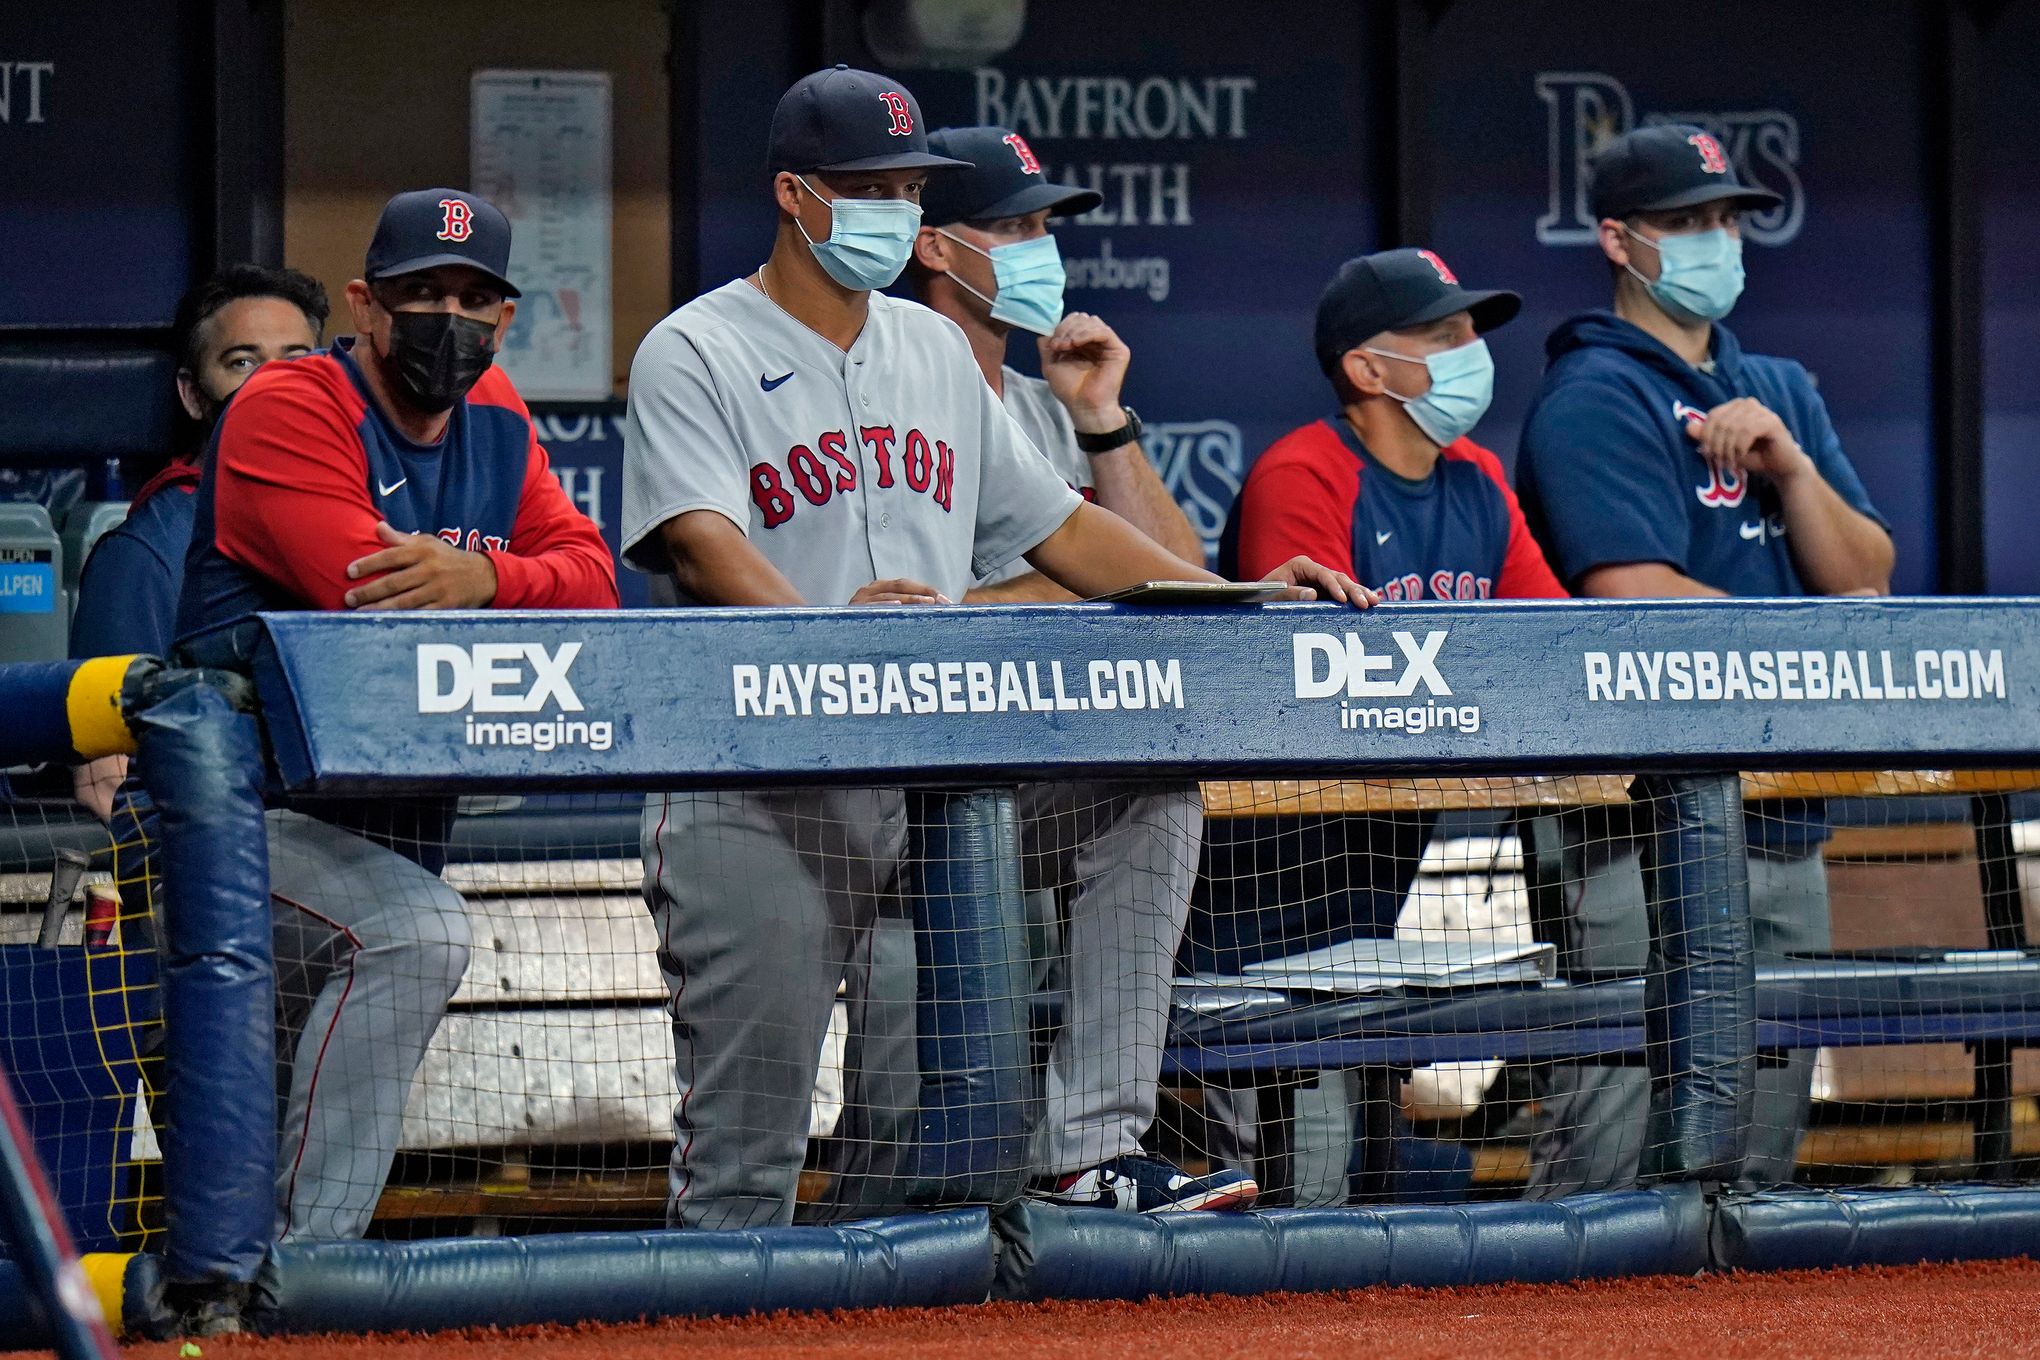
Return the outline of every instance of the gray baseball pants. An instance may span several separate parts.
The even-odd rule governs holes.
[[[686,1227],[746,1227],[789,1223],[793,1217],[820,1048],[839,985],[845,983],[852,1013],[844,1114],[829,1209],[867,1212],[896,1206],[895,1166],[914,1133],[919,1076],[914,1040],[911,926],[899,889],[907,810],[899,789],[653,795],[647,800],[642,832],[647,898],[661,939],[660,963],[671,991],[678,1087],[668,1219]],[[1067,888],[1067,1004],[1049,1068],[1034,1156],[1039,1173],[1074,1171],[1133,1150],[1153,1117],[1173,966],[1196,862],[1202,807],[1195,790],[1058,785],[1023,788],[1018,798],[1025,886]]]
[[[280,1126],[276,1230],[281,1241],[361,1237],[373,1214],[399,1144],[405,1105],[414,1074],[465,972],[470,936],[462,897],[443,880],[383,846],[309,816],[273,810],[266,815],[279,1024],[278,1079]]]
[[[1533,1138],[1528,1198],[1554,1198],[1578,1192],[1628,1188],[1638,1184],[1649,1101],[1649,1072],[1642,1066],[1581,1063],[1556,1065],[1552,1071],[1544,1125]],[[1648,964],[1649,934],[1638,844],[1629,838],[1586,840],[1572,818],[1540,817],[1525,825],[1533,853],[1557,856],[1566,900],[1564,950],[1568,967],[1640,971]],[[1824,865],[1817,846],[1808,855],[1788,857],[1754,849],[1748,857],[1753,932],[1759,961],[1830,947],[1829,903]],[[1815,1051],[1793,1050],[1782,1065],[1767,1062],[1759,1066],[1753,1120],[1742,1180],[1757,1185],[1790,1182],[1809,1111]]]

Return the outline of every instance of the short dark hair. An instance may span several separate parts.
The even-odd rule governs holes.
[[[1361,399],[1363,395],[1353,384],[1346,374],[1343,361],[1349,350],[1339,355],[1325,375],[1334,391],[1338,405],[1342,408]]]
[[[330,313],[329,299],[321,283],[297,270],[243,263],[227,265],[186,292],[179,302],[173,323],[174,357],[180,370],[196,373],[200,363],[198,336],[205,323],[230,303],[251,297],[276,297],[297,307],[309,322],[316,338],[321,337]],[[164,394],[173,411],[172,443],[168,451],[131,455],[121,460],[121,476],[130,494],[172,461],[193,461],[200,455],[205,427],[190,419],[174,392]]]
[[[174,342],[179,368],[196,373],[200,361],[198,335],[204,323],[232,302],[255,297],[274,297],[296,306],[311,324],[315,336],[322,336],[331,309],[326,292],[320,282],[297,270],[242,263],[227,265],[188,291],[179,302],[174,323]]]

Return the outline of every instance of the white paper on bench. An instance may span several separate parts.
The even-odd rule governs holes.
[[[1500,983],[1540,982],[1556,975],[1556,951],[1553,945],[1512,941],[1422,940],[1368,938],[1345,941],[1310,952],[1249,965],[1238,977],[1204,975],[1175,979],[1178,986],[1255,987],[1351,994],[1361,994],[1407,987],[1462,987]]]

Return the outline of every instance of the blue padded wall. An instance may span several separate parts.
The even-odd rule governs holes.
[[[1640,777],[1636,791],[1648,800],[1657,826],[1643,869],[1652,941],[1644,1001],[1648,1064],[1653,1075],[1646,1146],[1645,1176],[1731,1183],[1742,1168],[1752,1116],[1756,1069],[1754,957],[1739,777],[1733,774]]]
[[[167,1223],[164,1272],[174,1282],[249,1282],[260,1268],[275,1225],[274,1179],[278,1152],[275,1027],[275,979],[262,790],[262,756],[256,721],[201,672],[172,672],[163,698],[132,720],[139,736],[138,765],[157,810],[162,890],[162,1003],[166,1028],[165,1079],[177,1115],[165,1125],[163,1140]]]
[[[1765,1270],[1915,1264],[1920,1262],[2040,1257],[2040,1189],[1984,1185],[1958,1185],[1944,1188],[1912,1186],[1901,1190],[1783,1190],[1723,1197],[1715,1206],[1710,1247],[1713,1264],[1722,1269]]]
[[[909,1203],[997,1203],[1017,1197],[1026,1182],[1029,1138],[1029,955],[1019,872],[1018,834],[1011,790],[910,793],[909,895],[914,905],[918,964],[916,1023],[922,1083]]]
[[[81,341],[43,341],[36,344],[0,343],[0,408],[9,414],[0,432],[0,464],[70,464],[93,466],[109,458],[167,453],[174,432],[175,396],[175,361],[167,351],[134,346],[112,347]]]
[[[987,1211],[967,1209],[833,1226],[724,1231],[614,1232],[402,1243],[337,1241],[276,1247],[257,1284],[256,1319],[262,1330],[280,1333],[445,1329],[840,1308],[933,1306],[984,1301],[994,1265]]]
[[[1003,1245],[995,1296],[1010,1299],[1137,1299],[1153,1296],[1340,1290],[1385,1285],[1447,1286],[1517,1281],[1536,1282],[1700,1271],[1707,1263],[1708,1211],[1698,1186],[1580,1196],[1561,1201],[1285,1210],[1246,1214],[1135,1215],[1022,1201],[1006,1210],[997,1222]]]
[[[307,1244],[275,1248],[257,1280],[254,1319],[270,1333],[424,1330],[857,1307],[936,1306],[1003,1299],[1139,1299],[1156,1296],[1557,1281],[1659,1274],[1897,1264],[2040,1255],[2040,1190],[1980,1185],[1826,1192],[1795,1190],[1707,1197],[1693,1184],[1552,1201],[1145,1216],[1024,1202],[1006,1208],[994,1225],[981,1208],[840,1225],[722,1232],[599,1233],[501,1239]],[[0,1261],[0,1349],[49,1344],[14,1264]],[[131,1335],[160,1324],[161,1259],[144,1253],[129,1263],[125,1310]]]

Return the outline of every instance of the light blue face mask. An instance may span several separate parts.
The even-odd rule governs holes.
[[[948,231],[938,229],[942,235],[988,258],[993,266],[997,296],[988,299],[952,272],[949,277],[971,295],[988,304],[993,319],[1039,335],[1051,335],[1063,315],[1066,276],[1056,239],[1048,235],[1028,240],[997,245],[987,251]]]
[[[1385,393],[1399,403],[1425,436],[1442,448],[1465,435],[1474,427],[1492,402],[1495,369],[1486,341],[1477,338],[1468,344],[1419,358],[1368,347],[1364,352],[1408,363],[1422,363],[1430,373],[1430,390],[1420,397],[1406,398],[1392,392]]]
[[[832,227],[827,241],[815,242],[796,217],[796,223],[822,267],[836,282],[847,289],[866,291],[887,287],[897,279],[910,256],[921,218],[921,206],[906,199],[822,199],[801,176],[794,177],[812,195],[830,206]]]
[[[1660,273],[1657,281],[1647,280],[1632,266],[1627,267],[1671,317],[1692,324],[1722,320],[1730,313],[1745,285],[1741,238],[1724,228],[1651,240],[1625,226],[1629,236],[1659,251]]]

